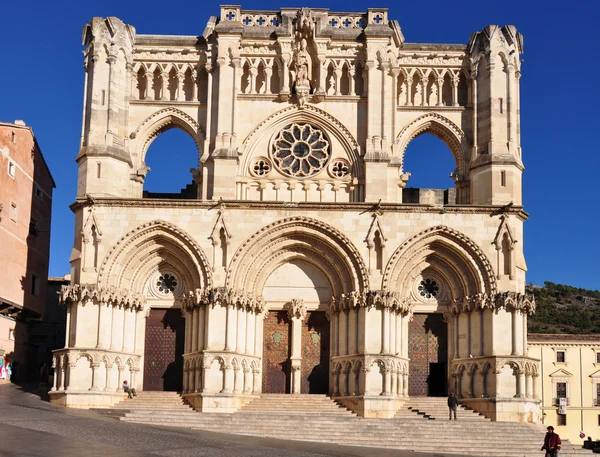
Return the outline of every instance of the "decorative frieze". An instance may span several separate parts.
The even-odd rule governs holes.
[[[515,292],[501,292],[494,294],[490,294],[480,293],[470,296],[461,297],[453,300],[451,307],[451,313],[458,314],[463,312],[468,313],[478,309],[492,309],[497,310],[504,309],[508,311],[520,311],[530,315],[534,313],[536,308],[535,297],[529,294],[523,294]]]
[[[354,291],[346,294],[342,294],[338,297],[332,297],[330,305],[330,313],[334,314],[339,312],[363,307],[366,308],[384,308],[397,311],[403,314],[408,314],[412,312],[412,303],[407,299],[394,292],[378,291]]]
[[[137,310],[142,310],[146,302],[146,298],[142,294],[125,289],[120,289],[113,286],[102,287],[86,284],[76,284],[62,287],[60,293],[60,302],[65,305],[73,303],[84,305],[89,302],[94,304],[103,303],[114,306],[129,308],[133,308]]]
[[[218,287],[216,288],[211,288],[197,289],[190,291],[183,296],[182,301],[182,307],[185,309],[203,306],[233,306],[237,308],[241,308],[254,311],[256,314],[260,314],[266,309],[264,300],[262,296],[258,296],[235,289],[224,287]]]

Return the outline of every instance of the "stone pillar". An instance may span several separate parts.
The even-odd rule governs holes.
[[[92,374],[92,384],[90,388],[88,389],[91,391],[99,391],[98,382],[97,378],[99,365],[98,363],[91,363],[90,368],[91,366]]]
[[[201,362],[202,361],[198,360],[196,365],[195,372],[195,377],[194,392],[201,392],[201,385],[202,367]]]
[[[257,368],[252,371],[253,375],[253,385],[252,394],[256,395],[261,393],[260,382],[260,372]]]
[[[177,91],[177,100],[180,101],[185,101],[185,96],[183,88],[184,85],[185,73],[181,72],[177,72],[177,82],[178,86]]]
[[[271,80],[273,71],[272,67],[265,67],[264,71],[265,77],[265,94],[270,94],[272,93],[271,86]]]
[[[110,365],[105,364],[106,371],[105,386],[104,391],[112,391],[111,382],[111,376],[112,365],[108,366]]]
[[[390,309],[386,307],[382,307],[382,337],[381,354],[388,354],[389,352],[390,316]]]
[[[53,356],[52,366],[54,373],[53,381],[53,385],[51,389],[52,392],[57,391],[57,387],[59,374],[59,364],[57,360],[57,356]]]
[[[153,77],[152,79],[153,74],[147,71],[144,72],[144,77],[146,81],[146,89],[144,99],[147,100],[152,100],[152,94],[151,96]]]
[[[199,86],[198,73],[197,69],[193,69],[191,75],[192,85],[192,89],[191,100],[194,101],[199,101]]]
[[[412,89],[413,79],[412,75],[408,75],[405,82],[406,86],[406,106],[411,106],[413,105],[412,100]]]
[[[240,365],[238,365],[233,369],[234,373],[233,392],[233,394],[238,394],[242,393],[243,389],[243,373]]]
[[[524,371],[520,370],[516,370],[518,371],[515,371],[515,376],[517,376],[517,391],[515,397],[518,398],[524,398],[525,396],[525,375]]]
[[[246,367],[243,371],[244,375],[243,390],[242,394],[248,394],[252,393],[252,371],[250,368]]]
[[[518,311],[512,310],[511,314],[512,322],[511,328],[512,340],[512,348],[511,355],[515,356],[518,355]]]
[[[195,364],[192,363],[189,367],[188,370],[188,393],[194,393],[195,391],[194,389],[196,384],[195,374],[196,376],[195,369]]]
[[[458,97],[459,76],[456,75],[452,77],[452,103],[454,107],[459,106]]]
[[[122,377],[124,369],[124,366],[118,366],[118,385],[116,391],[119,392],[123,392],[122,381]]]
[[[288,306],[288,315],[292,323],[291,354],[291,373],[292,377],[291,382],[291,394],[301,394],[301,361],[302,357],[301,348],[301,343],[302,323],[306,316],[307,312],[306,308],[302,300],[293,299]]]
[[[442,102],[443,98],[442,93],[444,80],[442,76],[441,78],[437,78],[436,83],[437,81],[437,86],[438,90],[436,106],[442,106]]]
[[[189,373],[188,375],[189,367],[184,366],[183,375],[183,379],[182,392],[185,393],[183,394],[188,393],[188,379]]]
[[[203,362],[202,367],[202,392],[205,393],[209,392],[208,385],[208,372],[210,369],[210,363]]]
[[[220,393],[232,393],[234,381],[234,375],[232,367],[230,363],[226,363],[223,367],[224,376],[223,377],[223,388]]]
[[[234,306],[229,303],[226,307],[226,334],[225,351],[230,351],[235,349],[235,338],[237,327],[237,314],[236,310]]]
[[[536,377],[537,379],[538,375],[533,375],[532,378],[532,398],[537,399],[538,399],[537,386]]]
[[[404,372],[402,376],[403,390],[402,395],[403,393],[403,397],[408,397],[408,373]]]
[[[199,310],[196,306],[192,311],[191,338],[191,352],[196,353],[198,350],[198,340]]]
[[[340,379],[341,369],[337,369],[333,374],[334,374],[334,383],[333,396],[341,396],[340,391]]]
[[[107,349],[110,344],[107,340],[110,336],[111,330],[110,332],[111,326],[109,320],[109,316],[110,308],[108,304],[102,302],[98,303],[99,309],[98,317],[97,336],[97,341],[96,348],[101,349]]]
[[[530,374],[526,373],[525,376],[525,397],[527,398],[531,398],[533,397],[532,388],[532,382],[533,378]]]
[[[342,69],[340,68],[335,68],[334,72],[335,74],[335,79],[336,83],[335,94],[337,96],[341,95],[341,83]]]
[[[354,79],[356,70],[354,66],[351,66],[348,71],[349,83],[349,94],[350,96],[354,96],[356,95],[355,90],[355,81]]]
[[[163,71],[160,75],[161,79],[161,100],[165,101],[169,100],[168,83],[169,75],[167,72]]]
[[[397,387],[396,392],[397,390],[397,396],[401,397],[404,395],[403,392],[403,373],[399,370],[397,374]]]

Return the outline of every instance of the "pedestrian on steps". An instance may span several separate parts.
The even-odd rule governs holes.
[[[456,396],[455,396],[453,392],[451,392],[448,398],[449,418],[449,420],[452,420],[452,415],[454,415],[454,419],[457,420],[457,414],[458,400]]]
[[[130,399],[137,395],[135,388],[129,386],[127,380],[124,380],[123,385],[123,391],[128,394],[128,398]]]
[[[554,432],[554,426],[547,426],[547,432],[545,436],[544,443],[541,449],[542,451],[546,451],[545,457],[557,457],[559,452],[561,448],[561,440],[559,435]]]

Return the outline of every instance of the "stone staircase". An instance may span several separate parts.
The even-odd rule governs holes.
[[[392,448],[425,452],[442,452],[446,455],[469,455],[497,457],[513,457],[539,455],[545,429],[541,426],[491,421],[479,414],[460,407],[457,421],[448,421],[447,416],[446,398],[413,398],[391,419],[362,419],[324,395],[288,395],[266,394],[252,401],[233,414],[204,413],[195,412],[175,393],[141,392],[136,398],[125,400],[110,409],[100,410],[105,414],[118,418],[123,421],[161,426],[183,427],[217,432],[295,440],[334,443],[342,445]],[[564,441],[561,457],[581,455],[591,456],[591,452]]]

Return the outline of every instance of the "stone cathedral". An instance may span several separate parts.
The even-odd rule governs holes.
[[[423,44],[406,42],[398,22],[389,18],[386,8],[373,8],[361,13],[334,13],[325,8],[247,11],[238,6],[221,6],[219,17],[211,16],[201,36],[142,35],[115,17],[95,18],[83,29],[85,81],[83,119],[78,178],[71,284],[60,293],[68,314],[65,348],[54,352],[55,377],[50,399],[55,403],[73,407],[107,407],[121,400],[123,379],[139,390],[178,390],[197,411],[232,412],[263,393],[326,394],[364,417],[391,417],[410,396],[442,396],[454,391],[464,404],[498,421],[538,422],[539,361],[527,355],[527,318],[536,305],[524,292],[526,265],[523,253],[522,158],[519,117],[519,83],[523,38],[513,26],[489,26],[471,35],[467,44]],[[188,133],[197,145],[197,167],[190,170],[190,185],[179,194],[154,194],[144,190],[147,150],[155,138],[172,127]],[[418,189],[410,187],[410,173],[404,169],[404,154],[411,140],[428,131],[443,141],[455,158],[454,189]]]

